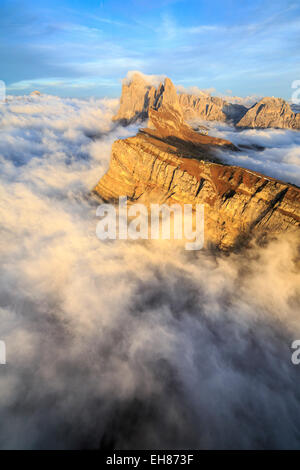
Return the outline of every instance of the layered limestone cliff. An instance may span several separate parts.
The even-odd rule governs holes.
[[[273,128],[296,129],[300,129],[300,114],[295,114],[288,103],[282,99],[271,97],[266,97],[250,108],[237,124],[238,127],[263,128]]]
[[[153,202],[171,204],[176,203],[205,204],[205,240],[207,245],[211,244],[222,249],[228,249],[238,245],[254,235],[260,237],[295,230],[299,234],[300,222],[300,189],[252,171],[223,164],[215,157],[215,148],[232,146],[230,142],[198,134],[183,122],[181,115],[176,109],[165,105],[164,109],[150,110],[150,121],[153,128],[143,129],[134,137],[116,141],[113,145],[109,170],[94,188],[94,192],[105,201],[116,201],[119,196],[126,196],[132,201],[137,201],[149,204]]]
[[[141,132],[147,135],[150,135],[158,140],[164,140],[164,143],[175,144],[178,151],[182,155],[190,155],[201,156],[204,158],[213,158],[213,148],[219,147],[219,146],[233,150],[237,150],[235,146],[229,141],[224,139],[212,137],[207,135],[200,134],[192,129],[189,125],[185,123],[182,113],[172,106],[165,105],[157,110],[153,108],[149,110],[149,120],[148,122],[149,128],[145,129],[141,129]]]

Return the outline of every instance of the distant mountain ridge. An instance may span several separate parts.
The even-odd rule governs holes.
[[[290,105],[284,100],[280,98],[269,97],[265,97],[249,109],[237,124],[238,127],[253,128],[272,128],[295,129],[300,129],[300,114],[294,113]]]
[[[234,124],[238,127],[261,128],[274,127],[272,128],[300,129],[300,114],[296,114],[288,103],[281,98],[267,97],[263,98],[249,109],[241,104],[231,103],[219,97],[215,97],[205,93],[197,95],[182,92],[177,94],[176,88],[168,77],[156,87],[150,83],[140,73],[134,73],[130,80],[123,81],[122,91],[118,113],[114,116],[114,120],[126,125],[147,119],[151,108],[158,109],[166,102],[176,108],[181,114],[184,120],[192,120],[196,118],[208,121],[213,121],[230,122]]]
[[[149,109],[153,107],[157,109],[164,103],[173,104],[176,100],[176,107],[181,112],[184,119],[189,120],[196,118],[212,121],[223,121],[232,120],[236,122],[246,113],[247,109],[245,106],[238,104],[231,104],[219,97],[214,97],[204,93],[199,96],[186,93],[177,93],[176,89],[171,80],[167,78],[156,87],[148,83],[142,75],[135,73],[130,80],[123,83],[119,109],[117,114],[113,120],[118,121],[125,125],[141,120],[147,119],[149,115]]]

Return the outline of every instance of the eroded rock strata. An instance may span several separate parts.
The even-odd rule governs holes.
[[[215,149],[221,146],[225,148],[232,146],[231,142],[196,133],[181,120],[181,116],[176,109],[166,106],[159,110],[150,110],[150,122],[153,128],[141,129],[137,135],[123,140],[118,140],[113,144],[109,170],[94,188],[94,192],[106,201],[115,201],[121,196],[126,196],[132,201],[139,201],[147,204],[155,202],[169,204],[176,203],[205,204],[205,240],[207,245],[213,244],[223,249],[229,249],[254,236],[274,235],[293,230],[298,231],[300,227],[300,189],[264,175],[234,166],[224,165],[216,158]]]

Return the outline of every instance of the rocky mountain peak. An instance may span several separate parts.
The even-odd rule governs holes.
[[[136,73],[128,80],[123,80],[122,91],[119,110],[116,116],[114,116],[113,120],[118,121],[125,125],[129,124],[139,119],[142,120],[146,119],[148,115],[149,102],[154,100],[155,88],[149,84],[147,82],[141,74]]]
[[[238,122],[247,110],[244,106],[231,104],[218,97],[213,97],[206,93],[201,93],[197,96],[186,93],[182,93],[178,94],[176,88],[170,78],[165,78],[164,82],[155,87],[152,83],[139,73],[134,73],[131,77],[123,82],[122,91],[119,110],[114,120],[126,125],[138,120],[142,121],[149,117],[149,110],[152,108],[158,109],[161,107],[170,106],[177,110],[185,120],[197,118],[212,121],[228,121]]]
[[[172,82],[169,78],[166,78],[163,84],[160,85],[156,93],[156,99],[153,107],[157,110],[161,108],[170,107],[177,111],[181,118],[183,118],[183,114],[179,101],[176,89]]]
[[[271,127],[276,128],[281,128],[300,129],[300,117],[292,111],[291,106],[284,100],[280,98],[270,97],[265,97],[250,108],[237,124],[238,127],[263,128],[267,128]]]
[[[122,87],[122,92],[118,114],[113,119],[119,121],[124,124],[128,124],[139,120],[143,120],[149,117],[149,109],[153,108],[158,109],[168,106],[176,109],[179,114],[182,115],[182,110],[179,101],[176,89],[172,82],[169,78],[164,79],[164,83],[160,83],[157,88],[148,83],[142,75],[135,73],[129,82],[127,80]]]
[[[279,128],[300,129],[300,114],[296,114],[284,99],[272,97],[265,97],[248,109],[244,106],[240,104],[232,104],[219,97],[213,96],[203,93],[195,95],[187,93],[182,93],[178,94],[174,85],[168,77],[156,87],[150,79],[138,73],[134,73],[131,77],[123,82],[122,91],[119,110],[114,120],[126,125],[139,120],[140,121],[146,120],[149,116],[149,111],[152,107],[157,110],[166,106],[171,107],[185,120],[201,119],[209,121],[224,121],[233,123],[239,127],[252,128]]]

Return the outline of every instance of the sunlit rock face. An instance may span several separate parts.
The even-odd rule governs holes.
[[[146,120],[149,116],[149,111],[152,107],[158,109],[166,105],[170,105],[180,113],[185,120],[190,120],[196,118],[211,121],[231,121],[235,122],[240,119],[246,113],[247,108],[241,105],[235,104],[231,104],[218,97],[213,97],[206,93],[202,93],[198,96],[185,93],[178,93],[170,78],[165,78],[164,83],[160,83],[157,88],[150,84],[142,75],[135,73],[132,77],[130,81],[124,81],[122,88],[122,92],[119,111],[113,120],[120,122],[125,125],[132,123],[138,120]]]
[[[226,165],[218,157],[217,149],[237,150],[231,142],[195,132],[185,121],[196,117],[207,120],[238,122],[239,127],[274,127],[297,128],[299,116],[293,113],[290,107],[284,100],[273,98],[265,98],[248,110],[244,106],[228,103],[221,98],[213,97],[204,93],[199,96],[178,93],[171,80],[167,78],[155,88],[142,75],[135,73],[130,82],[123,84],[122,95],[118,113],[114,119],[125,124],[148,118],[148,127],[140,130],[136,136],[116,141],[113,145],[109,170],[94,188],[94,192],[106,201],[115,201],[121,196],[127,196],[130,201],[138,201],[148,204],[155,202],[171,204],[205,204],[205,239],[207,246],[212,245],[224,249],[230,249],[245,243],[253,237],[261,238],[300,229],[300,189],[270,177],[235,166]]]
[[[167,104],[176,109],[182,116],[186,120],[200,119],[210,121],[231,122],[239,127],[250,128],[271,128],[300,129],[300,114],[293,111],[290,105],[282,99],[265,97],[249,109],[240,104],[230,103],[219,97],[211,96],[203,91],[197,95],[185,93],[178,93],[171,80],[167,78],[156,87],[149,83],[146,78],[138,73],[134,73],[129,82],[125,81],[123,84],[119,110],[114,120],[126,125],[134,122],[138,120],[142,121],[149,117],[149,110],[152,108],[158,109]]]
[[[235,123],[240,120],[247,111],[246,107],[242,105],[229,103],[225,100],[219,97],[210,96],[210,95],[202,92],[200,96],[184,93],[179,94],[179,102],[183,112],[184,118],[187,120],[198,118],[209,121],[231,122]]]
[[[143,120],[147,118],[149,106],[153,106],[156,92],[155,87],[149,85],[146,81],[140,74],[135,73],[129,83],[125,82],[123,84],[119,110],[117,114],[113,119],[120,122],[125,125],[129,124],[138,120]]]
[[[300,129],[300,115],[293,112],[289,104],[285,101],[283,99],[271,97],[266,97],[250,108],[237,124],[238,127],[263,128],[273,128],[296,129]]]
[[[149,111],[152,107],[156,109],[163,108],[166,106],[170,106],[178,112],[183,118],[183,115],[176,89],[169,77],[165,79],[164,83],[160,83],[157,88],[151,85],[139,74],[135,73],[129,83],[125,82],[122,87],[122,93],[120,101],[120,107],[116,116],[113,117],[114,121],[118,121],[125,125],[132,123],[138,120],[142,121],[149,117]]]
[[[235,148],[229,141],[199,134],[184,122],[181,112],[176,109],[177,101],[174,107],[166,103],[158,109],[149,109],[149,121],[151,128],[141,129],[135,137],[115,141],[113,145],[109,170],[94,188],[94,192],[107,201],[116,201],[119,196],[127,196],[130,201],[139,201],[147,204],[154,203],[205,204],[205,240],[207,247],[212,245],[227,250],[246,242],[253,236],[260,238],[300,229],[300,189],[261,174],[237,167],[222,164],[216,156],[215,148]]]
[[[183,93],[179,95],[179,101],[183,111],[185,119],[189,120],[197,117],[206,120],[226,121],[226,115],[223,111],[224,100],[220,98],[216,97],[212,97],[203,93],[201,97]]]

